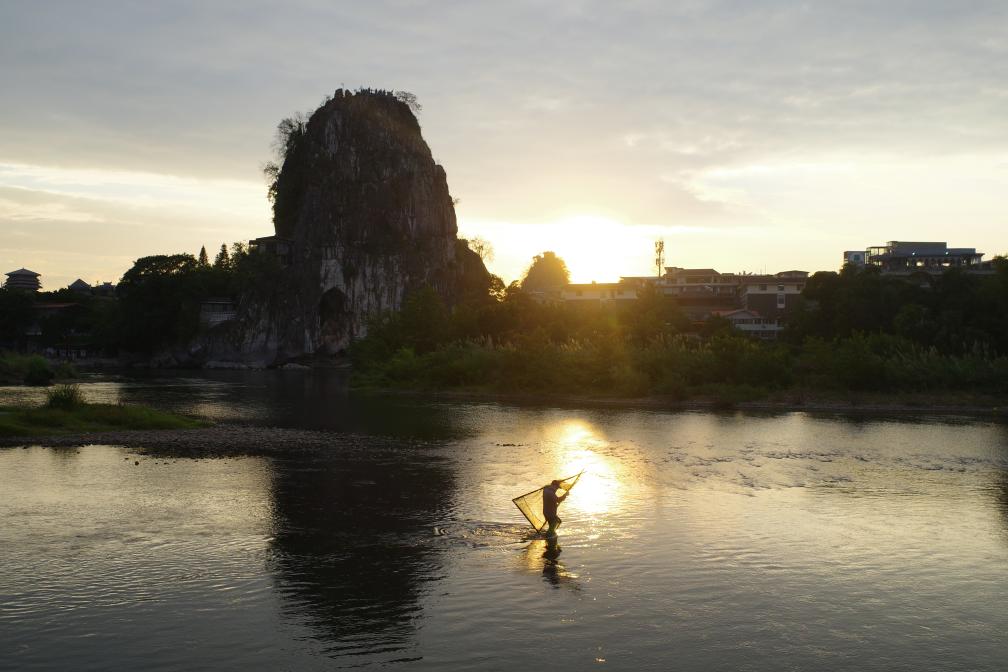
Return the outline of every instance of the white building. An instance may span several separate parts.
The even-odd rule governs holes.
[[[771,340],[776,339],[782,328],[777,320],[764,317],[754,310],[738,309],[733,311],[717,311],[712,314],[728,319],[733,328],[747,335],[764,340]]]
[[[620,301],[630,301],[638,299],[637,289],[633,284],[621,282],[615,283],[591,283],[567,284],[560,289],[560,300],[564,302],[591,302],[606,303]]]

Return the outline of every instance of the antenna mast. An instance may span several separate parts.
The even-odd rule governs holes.
[[[657,273],[657,277],[661,278],[663,274],[664,260],[664,239],[660,239],[655,242],[655,260]]]

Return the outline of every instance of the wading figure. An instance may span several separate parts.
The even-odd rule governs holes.
[[[544,487],[543,492],[543,517],[549,524],[546,534],[548,536],[556,536],[556,528],[561,524],[562,520],[558,517],[557,512],[558,505],[565,500],[569,493],[565,492],[562,496],[558,496],[557,492],[560,487],[560,480],[553,480],[550,484]]]

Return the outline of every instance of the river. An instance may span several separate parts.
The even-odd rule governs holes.
[[[307,670],[372,667],[430,670],[545,668],[557,670],[1003,670],[1008,653],[1008,428],[994,421],[951,417],[866,417],[559,408],[348,396],[339,372],[267,371],[97,377],[82,386],[89,400],[140,402],[229,421],[352,432],[364,438],[361,449],[202,459],[140,454],[117,446],[0,449],[0,669]],[[583,469],[584,475],[563,506],[558,545],[535,539],[510,498]],[[0,387],[0,403],[33,400],[39,391]]]

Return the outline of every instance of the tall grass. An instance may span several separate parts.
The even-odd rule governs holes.
[[[84,398],[82,392],[77,384],[65,384],[52,387],[46,391],[47,398],[46,407],[48,408],[69,410],[85,404]]]

